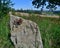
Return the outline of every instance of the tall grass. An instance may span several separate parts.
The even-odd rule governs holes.
[[[13,48],[13,46],[11,42],[10,41],[9,35],[10,31],[8,24],[9,20],[9,16],[7,15],[5,16],[1,19],[0,20],[0,48]]]

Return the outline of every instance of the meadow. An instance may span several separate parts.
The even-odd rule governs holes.
[[[37,16],[36,17],[33,13],[33,15],[29,16],[30,17],[17,15],[25,19],[27,19],[33,21],[37,23],[39,27],[42,39],[44,48],[60,48],[60,19],[52,18],[45,18]],[[2,18],[4,19],[0,19],[0,48],[14,48],[10,40],[10,35],[9,37],[10,29],[8,25],[10,17],[9,16],[9,15],[6,16]]]

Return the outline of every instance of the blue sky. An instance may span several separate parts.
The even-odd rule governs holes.
[[[18,9],[22,9],[20,8],[25,9],[29,9],[36,10],[40,10],[40,7],[39,9],[35,8],[34,7],[32,4],[32,0],[12,0],[12,1],[14,4],[13,8]],[[60,7],[58,7],[57,10],[60,10]],[[45,7],[44,10],[47,10]]]

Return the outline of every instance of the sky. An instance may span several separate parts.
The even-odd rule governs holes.
[[[14,4],[12,8],[19,9],[23,8],[21,9],[25,10],[27,9],[34,10],[40,10],[40,8],[36,9],[38,8],[34,8],[34,6],[32,4],[32,0],[12,0],[12,1]],[[60,10],[60,7],[58,7],[57,10]],[[47,10],[49,9],[46,9],[44,6],[44,10]]]

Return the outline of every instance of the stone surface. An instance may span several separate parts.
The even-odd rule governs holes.
[[[11,41],[14,43],[15,47],[16,48],[43,48],[43,46],[40,32],[38,27],[36,23],[29,20],[26,20],[20,17],[15,16],[11,15],[10,17],[10,21],[11,31]],[[19,22],[20,24],[17,24],[17,22],[19,19],[23,20]],[[22,23],[20,23],[20,22],[21,22]]]

